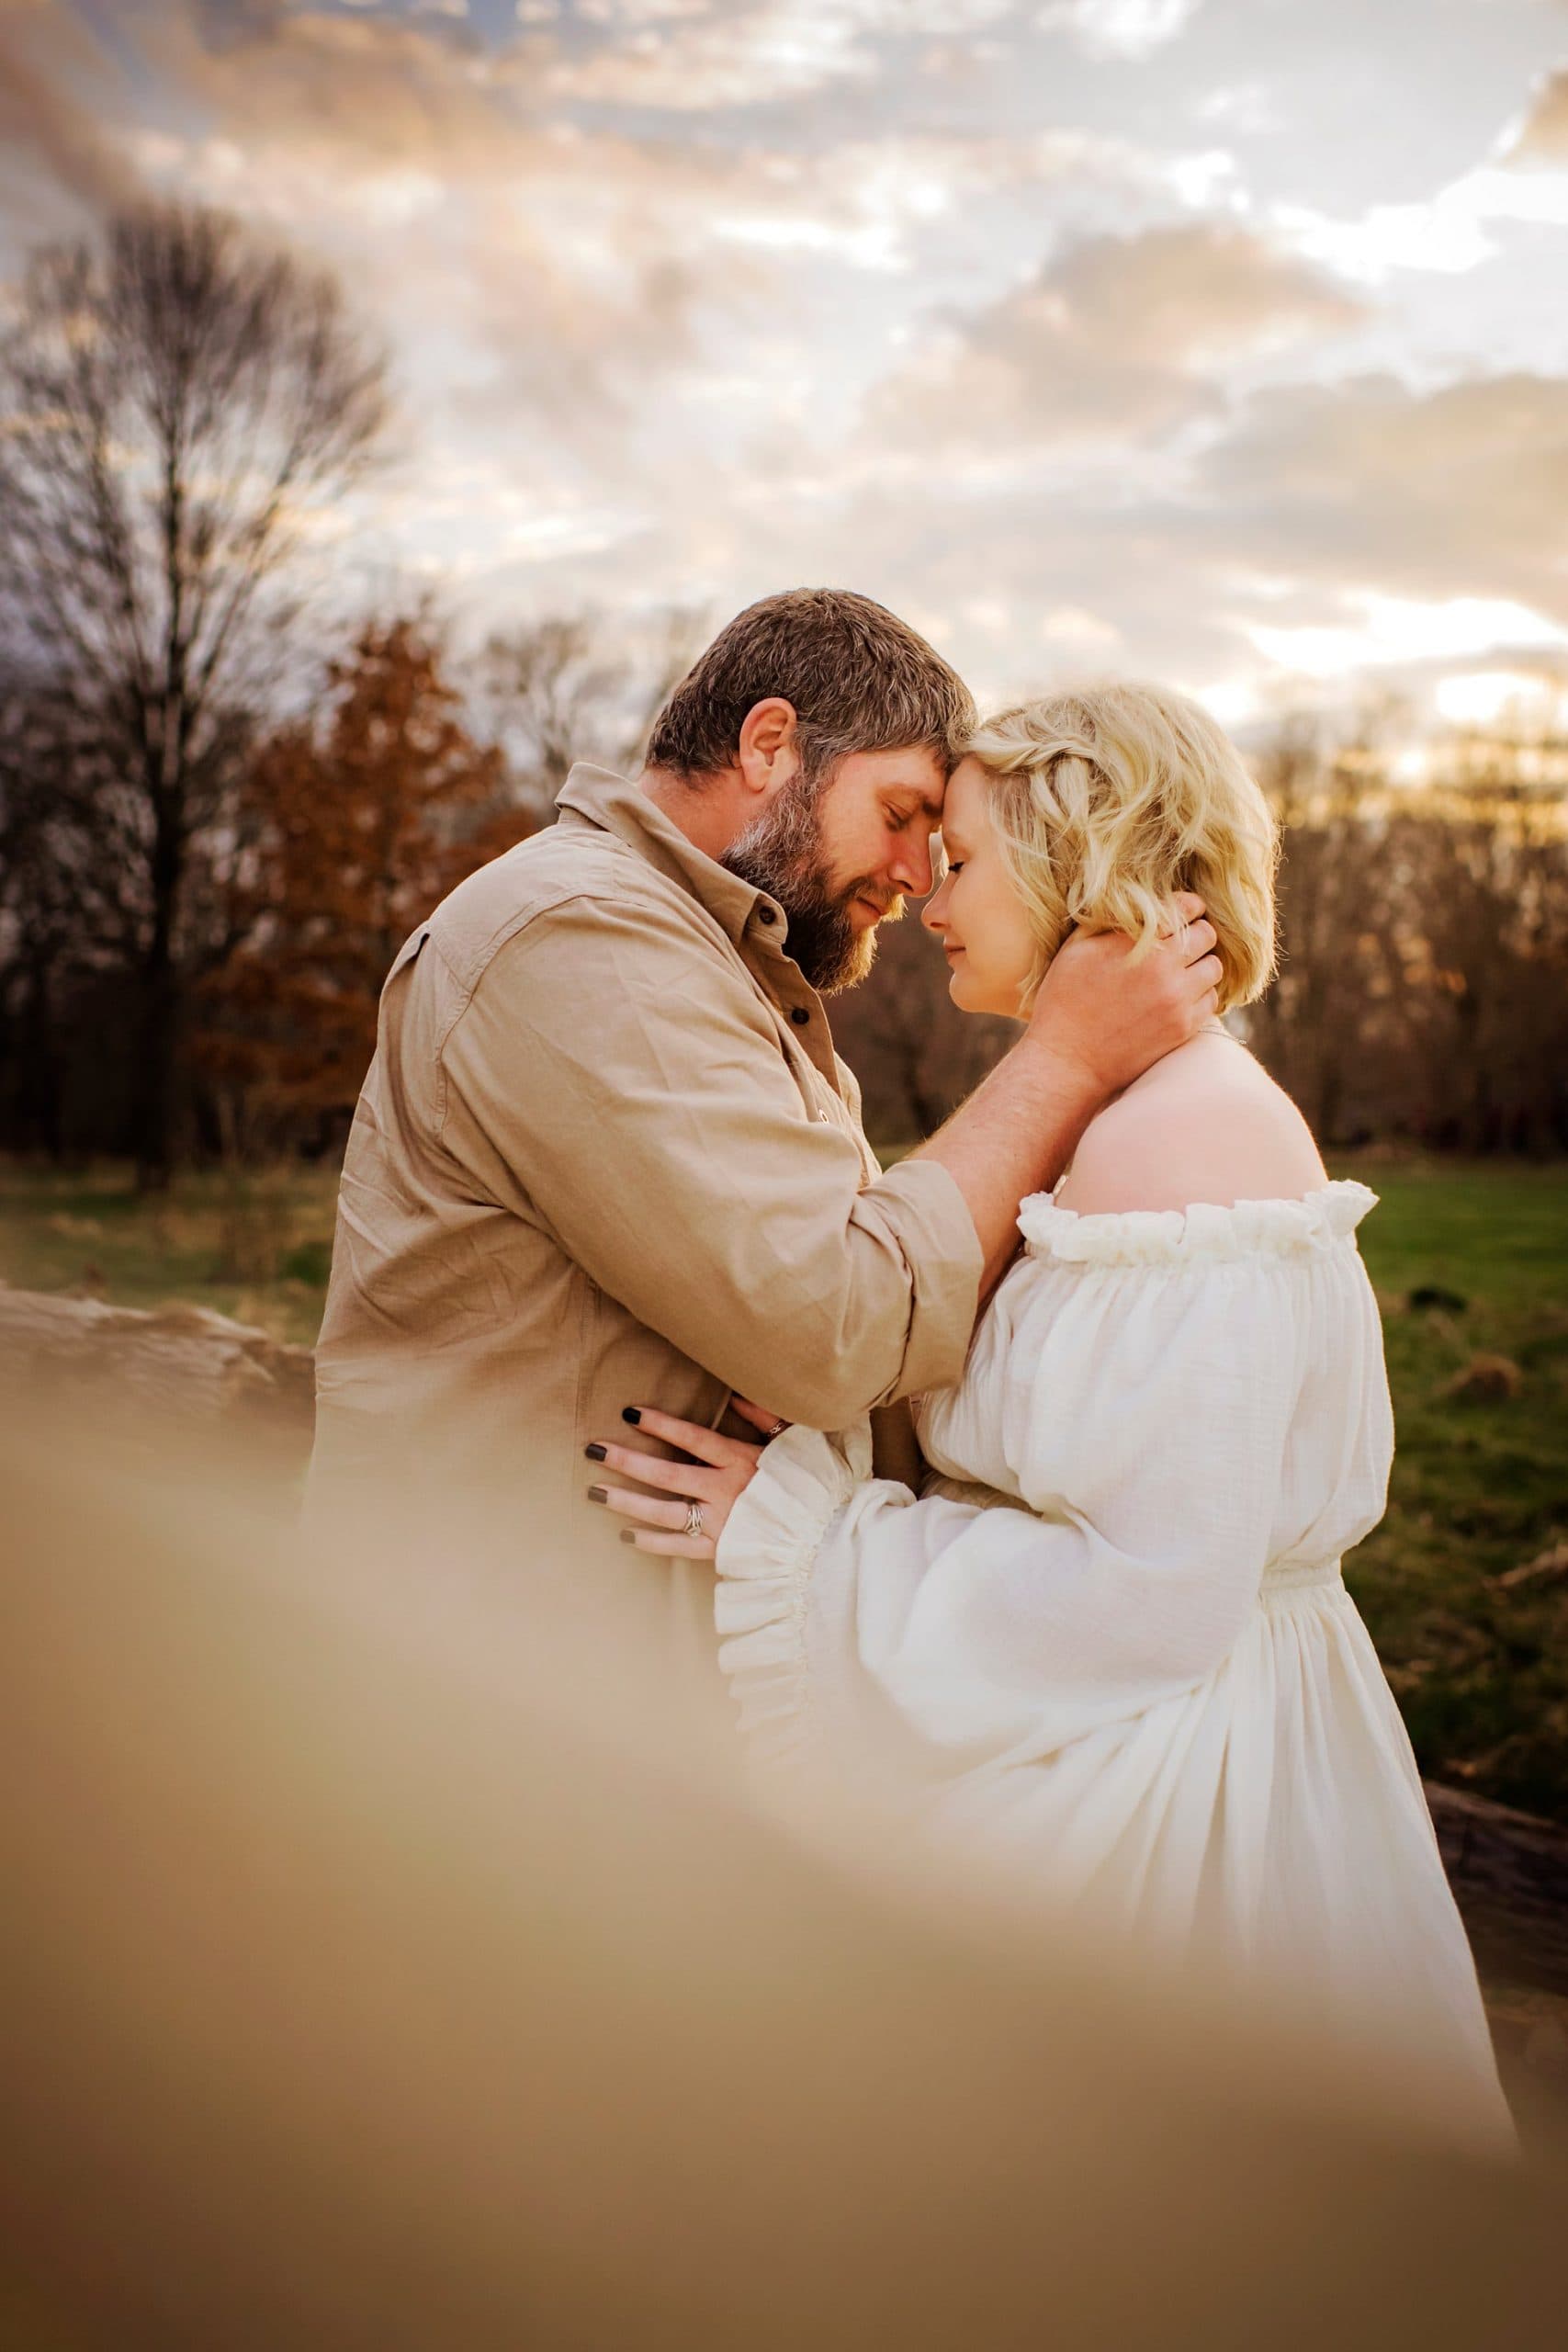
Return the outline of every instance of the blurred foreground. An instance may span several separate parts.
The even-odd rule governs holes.
[[[1382,1198],[1359,1237],[1382,1309],[1399,1441],[1390,1510],[1383,1523],[1349,1560],[1348,1576],[1404,1713],[1424,1772],[1471,1792],[1568,1825],[1568,1186],[1563,1167],[1363,1154],[1336,1157],[1332,1172],[1362,1178]],[[175,1300],[215,1308],[282,1340],[309,1347],[316,1337],[331,1253],[336,1164],[184,1172],[167,1193],[139,1197],[124,1163],[71,1174],[0,1161],[0,1277],[21,1289],[102,1297],[120,1306],[156,1308]]]
[[[488,1584],[466,1558],[312,1561],[299,1548],[275,1453],[152,1437],[106,1413],[53,1424],[11,1405],[3,1442],[10,1634],[0,1667],[7,2056],[6,2340],[20,2346],[404,2346],[1076,2344],[1522,2348],[1557,2341],[1562,2173],[1544,2158],[1533,2178],[1442,2152],[1422,2083],[1370,2053],[1304,2049],[1266,2018],[1222,2014],[1201,1984],[1133,1976],[1030,1922],[987,1883],[913,1883],[870,1816],[789,1833],[749,1805],[728,1723],[650,1661],[652,1611],[531,1566]]]

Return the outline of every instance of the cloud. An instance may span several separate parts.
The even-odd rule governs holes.
[[[1012,14],[1018,0],[605,0],[594,17],[606,26],[608,37],[582,53],[562,54],[548,71],[548,86],[555,96],[615,106],[692,112],[768,104],[806,96],[837,81],[871,78],[878,66],[878,44],[891,39],[963,38],[1000,23]]]
[[[104,78],[102,55],[80,27],[44,0],[11,0],[0,19],[0,180],[31,211],[52,209],[52,200],[62,196],[95,210],[125,201],[136,193],[135,172],[100,127]]]
[[[137,132],[134,151],[149,181],[258,219],[335,265],[360,303],[385,315],[400,342],[407,402],[422,426],[504,432],[525,475],[547,439],[558,469],[571,443],[594,465],[617,463],[610,425],[694,354],[694,311],[743,302],[762,264],[721,237],[721,223],[743,200],[753,216],[800,202],[761,159],[721,148],[644,142],[602,128],[587,130],[547,106],[527,43],[487,50],[458,22],[427,15],[423,22],[298,14],[249,0],[243,8],[152,8],[139,19],[152,65],[179,97],[178,128]]]
[[[1313,208],[1281,204],[1270,209],[1269,220],[1276,233],[1303,254],[1369,287],[1382,284],[1400,272],[1463,276],[1496,256],[1502,224],[1538,224],[1556,229],[1568,227],[1568,171],[1525,171],[1489,165],[1471,171],[1422,201],[1374,206],[1357,219],[1337,219]]]
[[[1192,368],[1269,345],[1349,326],[1359,317],[1359,305],[1325,277],[1245,229],[1201,221],[1154,229],[1138,237],[1097,240],[1068,254],[1053,274],[1055,288],[1077,331],[1105,347]]]
[[[272,0],[248,0],[241,10],[144,5],[132,17],[148,66],[190,107],[205,110],[222,132],[253,152],[269,148],[293,160],[325,159],[343,175],[410,164],[437,169],[444,180],[464,180],[526,164],[529,140],[538,134],[543,117],[520,51],[488,51],[461,20],[435,15],[408,21],[294,12]]]
[[[0,0],[0,107],[16,161],[1,188],[13,237],[48,198],[51,229],[144,188],[221,203],[331,265],[393,345],[410,447],[401,471],[364,507],[372,556],[459,595],[479,621],[600,597],[612,608],[671,597],[726,610],[787,578],[837,578],[881,595],[935,634],[989,696],[1106,663],[1236,695],[1281,668],[1388,666],[1427,643],[1475,675],[1498,631],[1516,639],[1511,668],[1553,655],[1568,590],[1548,524],[1568,488],[1568,333],[1540,290],[1568,209],[1563,74],[1541,79],[1508,153],[1495,130],[1551,54],[1528,0],[1447,0],[1415,51],[1400,12],[1377,32],[1364,85],[1341,86],[1342,39],[1365,28],[1350,0],[1275,11],[1250,46],[1231,40],[1247,0]]]
[[[1568,620],[1568,564],[1546,519],[1568,505],[1568,380],[1520,371],[1417,392],[1393,377],[1360,378],[1334,387],[1300,387],[1257,400],[1238,430],[1207,453],[1200,469],[1199,494],[1208,510],[1208,537],[1262,571],[1331,583],[1336,594],[1365,592],[1433,601],[1462,596],[1514,603],[1559,622]]]
[[[1142,61],[1180,36],[1203,0],[1049,0],[1036,20],[1043,29],[1065,28],[1090,56]]]
[[[614,482],[655,461],[637,427],[657,399],[689,386],[688,412],[667,420],[676,438],[716,424],[733,431],[816,402],[814,378],[842,378],[846,368],[824,345],[845,313],[836,280],[908,272],[938,232],[956,240],[966,198],[1007,208],[1027,188],[1071,184],[1089,193],[1136,182],[1136,157],[1080,133],[889,136],[877,122],[814,152],[777,141],[663,138],[545,96],[546,67],[562,52],[553,33],[489,51],[458,26],[295,15],[253,4],[243,10],[156,12],[141,19],[186,127],[135,134],[140,166],[155,183],[228,206],[309,245],[342,270],[357,298],[386,314],[403,350],[404,379],[427,428],[504,435],[525,471],[544,461],[607,470]],[[993,13],[998,0],[922,0],[921,25]],[[816,341],[809,368],[778,365],[784,333]],[[860,0],[853,19],[863,30],[901,13]],[[709,395],[726,379],[742,387],[728,417]]]
[[[877,435],[990,451],[1077,441],[1135,441],[1167,432],[1218,401],[1207,373],[1218,364],[1307,335],[1332,333],[1356,323],[1359,309],[1319,273],[1239,228],[1213,222],[1193,222],[1084,241],[1023,286],[964,322],[879,394],[874,417]]]

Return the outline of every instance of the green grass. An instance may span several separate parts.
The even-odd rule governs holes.
[[[1400,1698],[1425,1771],[1477,1792],[1568,1822],[1568,1574],[1505,1586],[1498,1579],[1568,1537],[1568,1169],[1374,1159],[1336,1161],[1334,1173],[1359,1175],[1382,1196],[1359,1237],[1383,1309],[1399,1439],[1389,1517],[1348,1563],[1348,1573]],[[303,1344],[316,1337],[330,1253],[335,1170],[287,1169],[236,1182],[217,1172],[184,1176],[164,1202],[139,1201],[120,1169],[69,1176],[0,1167],[0,1279],[50,1291],[85,1287],[132,1306],[191,1298]],[[1463,1402],[1444,1392],[1478,1353],[1506,1357],[1521,1374],[1517,1394],[1494,1402]],[[1463,1306],[1411,1306],[1410,1294],[1426,1286],[1451,1293]]]
[[[183,1174],[163,1198],[140,1198],[123,1168],[111,1167],[66,1175],[0,1164],[0,1279],[15,1286],[105,1296],[118,1305],[151,1308],[171,1301],[196,1301],[293,1342],[313,1344],[318,1330],[331,1252],[337,1169],[285,1168],[235,1178],[217,1170]]]
[[[1424,1770],[1477,1792],[1568,1822],[1568,1574],[1546,1575],[1508,1587],[1498,1580],[1568,1538],[1568,1170],[1557,1166],[1337,1163],[1372,1185],[1382,1201],[1360,1228],[1361,1248],[1382,1307],[1398,1442],[1388,1517],[1348,1563],[1347,1573],[1401,1701]],[[1467,1402],[1448,1393],[1451,1382],[1483,1353],[1507,1358],[1521,1374],[1517,1395]],[[1438,1287],[1466,1304],[1412,1306],[1411,1293]]]

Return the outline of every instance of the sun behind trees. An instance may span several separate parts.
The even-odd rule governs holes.
[[[1279,981],[1247,1015],[1249,1041],[1322,1137],[1336,1145],[1400,1135],[1445,1150],[1550,1152],[1568,1140],[1568,741],[1552,737],[1460,736],[1432,747],[1420,781],[1401,781],[1395,750],[1370,730],[1337,745],[1303,729],[1285,731],[1258,761],[1258,774],[1284,830],[1279,899],[1282,951]]]
[[[327,714],[282,725],[260,748],[241,787],[238,817],[247,842],[237,861],[230,904],[235,948],[202,989],[197,1018],[197,1060],[217,1101],[227,1148],[247,1159],[333,1138],[350,1115],[374,1046],[378,991],[400,944],[463,874],[533,830],[525,815],[505,797],[505,768],[498,747],[478,745],[461,720],[458,692],[443,678],[434,634],[422,619],[365,622],[347,657],[330,664]]]

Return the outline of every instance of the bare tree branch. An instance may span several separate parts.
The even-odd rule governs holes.
[[[27,275],[16,323],[0,346],[0,636],[31,675],[52,683],[32,704],[35,729],[52,708],[76,763],[69,785],[56,773],[55,849],[61,878],[88,895],[86,861],[68,848],[62,829],[92,824],[125,866],[122,930],[134,929],[141,1006],[139,1160],[150,1180],[168,1170],[193,846],[231,808],[257,718],[257,695],[286,656],[300,600],[290,591],[310,518],[358,481],[387,421],[383,363],[351,327],[337,285],[209,210],[144,205],[114,217],[100,249],[85,244],[40,253]]]

